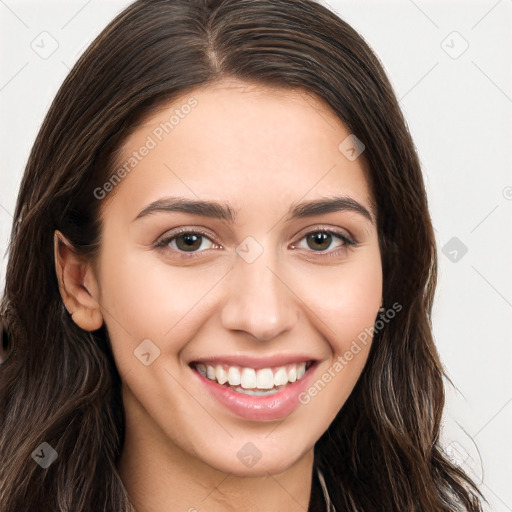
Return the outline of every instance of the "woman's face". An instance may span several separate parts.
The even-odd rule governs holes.
[[[184,454],[191,460],[239,476],[279,473],[310,454],[313,447],[346,401],[363,369],[372,340],[360,334],[374,325],[382,294],[382,274],[375,215],[362,161],[351,148],[350,132],[324,104],[306,93],[275,90],[234,82],[225,82],[192,93],[153,115],[128,138],[118,159],[116,193],[101,204],[103,224],[101,250],[95,268],[99,302],[122,380],[127,424],[132,436],[146,437],[171,457]]]

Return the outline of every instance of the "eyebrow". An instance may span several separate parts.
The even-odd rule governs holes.
[[[225,221],[229,223],[235,222],[237,212],[227,203],[205,200],[195,200],[182,197],[166,197],[157,200],[145,207],[137,216],[134,221],[154,213],[161,212],[182,212]],[[373,223],[374,221],[373,216],[367,208],[353,199],[347,196],[336,196],[292,204],[287,213],[286,221],[335,212],[346,211],[358,213]]]

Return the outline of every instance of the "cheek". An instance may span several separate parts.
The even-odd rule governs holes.
[[[310,317],[329,343],[333,352],[342,353],[348,349],[352,341],[361,333],[373,326],[382,300],[382,274],[379,249],[371,248],[341,265],[328,267],[319,267],[305,278],[295,278],[297,293],[308,307],[303,309],[311,311]]]
[[[209,292],[222,277],[225,272],[220,266],[207,268],[194,267],[178,268],[165,263],[148,252],[142,251],[131,251],[127,248],[124,252],[119,251],[105,250],[101,258],[101,300],[105,320],[115,352],[119,355],[119,360],[132,356],[133,350],[145,339],[151,339],[165,356],[164,351],[169,354],[176,354],[206,319],[212,305]]]
[[[310,309],[310,318],[327,343],[330,351],[318,366],[313,382],[298,400],[309,409],[311,414],[317,414],[328,422],[332,421],[351,393],[366,363],[371,344],[377,312],[381,304],[382,292],[382,274],[379,250],[371,250],[359,259],[338,267],[325,268],[315,274],[315,287],[308,281],[308,289],[303,288],[301,293],[307,298],[306,302]]]

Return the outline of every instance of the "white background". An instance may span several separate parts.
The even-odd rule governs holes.
[[[404,0],[396,1],[330,0],[330,7],[360,32],[381,59],[398,96],[422,162],[439,249],[440,275],[434,318],[434,332],[443,363],[457,390],[449,388],[443,433],[445,451],[481,484],[481,489],[491,504],[485,510],[512,511],[512,342],[512,270],[512,215],[512,0],[450,1]],[[130,1],[82,0],[46,1],[0,0],[0,154],[0,287],[4,285],[7,243],[17,191],[29,151],[52,99],[77,58],[100,31]]]

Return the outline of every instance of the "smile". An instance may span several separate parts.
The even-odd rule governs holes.
[[[313,363],[311,360],[298,363],[293,363],[286,365],[274,367],[269,367],[256,369],[251,367],[244,367],[221,364],[212,365],[199,362],[193,363],[192,366],[195,370],[208,379],[230,388],[240,393],[255,396],[265,396],[277,393],[290,383],[294,383],[302,378]]]

